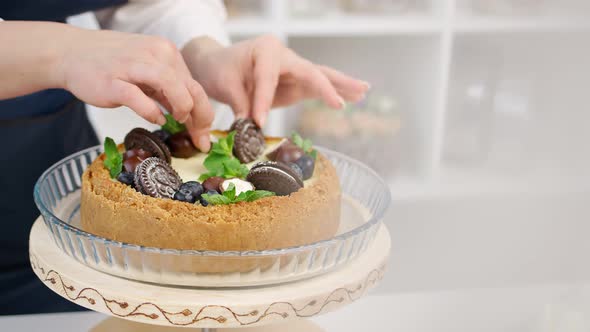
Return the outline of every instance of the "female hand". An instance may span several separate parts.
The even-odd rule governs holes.
[[[252,117],[262,127],[271,107],[288,105],[306,98],[319,98],[332,108],[343,109],[345,101],[355,102],[362,99],[369,87],[367,83],[352,78],[328,67],[314,64],[302,58],[290,49],[285,47],[275,36],[263,36],[258,38],[240,42],[226,48],[207,38],[197,38],[188,43],[182,51],[185,60],[195,79],[200,82],[209,96],[232,107],[236,117]]]
[[[209,135],[209,128],[214,116],[208,98],[203,89],[191,76],[180,53],[172,43],[159,37],[132,34],[109,31],[92,31],[77,29],[68,36],[69,42],[56,63],[54,75],[58,86],[68,90],[85,102],[100,107],[114,107],[125,105],[147,120],[162,125],[166,120],[155,101],[159,102],[180,122],[186,124],[195,145],[202,151],[208,151],[210,146]]]

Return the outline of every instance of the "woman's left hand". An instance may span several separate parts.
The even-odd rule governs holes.
[[[181,52],[193,76],[203,87],[208,96],[231,106],[237,117],[251,117],[262,127],[271,108],[288,105],[303,99],[316,98],[323,100],[330,107],[340,109],[344,107],[345,101],[356,102],[362,99],[369,87],[368,83],[357,80],[331,68],[313,63],[299,56],[293,51],[282,44],[275,36],[264,36],[240,42],[226,48],[206,37],[196,38],[187,44]]]

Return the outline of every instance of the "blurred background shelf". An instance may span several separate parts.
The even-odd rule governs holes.
[[[248,17],[244,18],[233,18],[229,19],[226,23],[226,28],[228,33],[232,36],[253,36],[270,33],[276,32],[278,30],[276,25],[266,19],[255,17]]]
[[[349,154],[366,162],[379,171],[391,184],[394,197],[408,199],[453,195],[537,191],[554,188],[578,190],[589,185],[582,179],[590,165],[590,153],[586,146],[590,139],[590,111],[587,101],[587,88],[590,84],[590,50],[586,43],[590,38],[590,2],[583,0],[386,0],[226,0],[229,18],[226,26],[232,40],[237,41],[268,33],[275,35],[296,52],[315,62],[331,66],[371,83],[372,87],[367,99],[357,105],[348,105],[344,112],[329,111],[319,103],[304,103],[272,112],[265,131],[272,135],[289,135],[294,129],[315,137],[315,142]],[[104,112],[91,108],[90,114],[102,137],[106,134],[119,138],[131,127],[147,124],[129,112]],[[216,127],[226,128],[233,119],[227,106],[219,106]]]
[[[590,23],[587,19],[579,17],[499,17],[495,16],[489,17],[478,15],[463,15],[457,17],[453,26],[454,31],[465,34],[472,33],[499,33],[522,32],[538,32],[540,33],[562,31],[582,31],[590,29]]]
[[[498,197],[506,198],[518,196],[523,197],[538,197],[565,194],[579,194],[586,198],[590,193],[590,179],[586,181],[584,173],[572,174],[558,174],[551,172],[538,172],[520,176],[516,179],[510,175],[501,175],[493,172],[477,170],[467,171],[460,169],[447,168],[442,170],[436,178],[426,181],[420,177],[403,176],[397,177],[389,181],[392,196],[395,202],[453,199],[481,198]]]
[[[433,34],[441,31],[441,23],[425,15],[418,15],[410,17],[377,17],[354,15],[338,15],[320,19],[316,18],[308,19],[288,19],[282,22],[276,22],[263,18],[238,18],[230,19],[226,25],[228,32],[235,36],[252,36],[269,33],[287,36],[358,36],[387,35],[426,34]]]
[[[425,15],[410,15],[398,17],[381,17],[353,15],[339,15],[334,17],[327,17],[324,19],[291,19],[285,23],[284,30],[288,36],[337,36],[392,35],[433,34],[441,31],[441,23]]]

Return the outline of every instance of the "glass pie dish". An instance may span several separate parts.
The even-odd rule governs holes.
[[[388,185],[372,170],[360,162],[344,155],[324,148],[316,148],[334,164],[340,180],[342,193],[340,228],[334,238],[300,246],[259,251],[219,251],[183,250],[149,247],[120,242],[94,235],[83,230],[80,225],[80,210],[81,178],[84,171],[102,151],[102,146],[96,146],[71,155],[56,163],[41,175],[34,188],[34,198],[49,232],[57,245],[62,251],[82,264],[102,272],[129,279],[159,284],[201,287],[235,287],[265,285],[309,278],[335,269],[352,261],[371,244],[380,226],[391,199]],[[217,272],[200,272],[199,266],[216,266]]]

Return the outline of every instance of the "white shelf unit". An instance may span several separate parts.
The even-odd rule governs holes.
[[[415,170],[393,178],[391,182],[394,196],[401,198],[426,197],[448,191],[457,194],[469,194],[481,190],[498,191],[502,189],[509,191],[516,187],[531,188],[531,178],[516,183],[510,176],[497,178],[486,170],[476,171],[459,171],[445,164],[443,155],[447,127],[445,123],[448,117],[453,81],[453,68],[462,58],[458,40],[474,40],[474,44],[486,44],[488,39],[512,39],[515,34],[539,38],[552,33],[570,33],[588,35],[590,21],[581,17],[573,18],[564,14],[554,15],[533,15],[524,17],[475,14],[461,8],[462,0],[427,0],[427,11],[396,15],[357,15],[334,13],[307,18],[291,17],[288,0],[262,0],[267,8],[260,17],[230,18],[227,25],[230,35],[236,40],[268,33],[274,34],[299,53],[312,60],[331,65],[371,82],[375,88],[390,89],[400,95],[411,116],[410,124],[413,138],[414,162],[407,167]],[[271,115],[271,133],[288,134],[290,114],[287,110],[281,110]],[[570,177],[560,183],[575,183]],[[518,45],[518,41],[511,41],[513,45]]]

